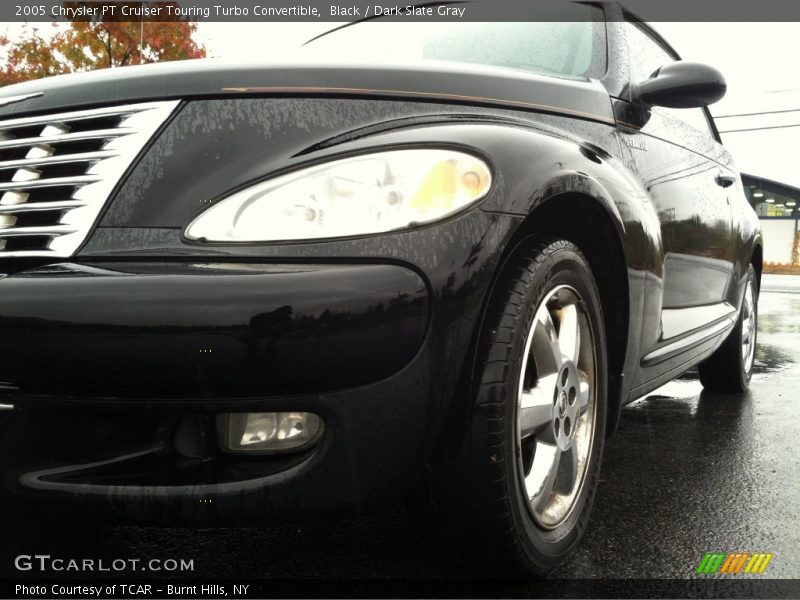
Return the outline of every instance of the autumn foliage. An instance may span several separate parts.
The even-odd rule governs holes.
[[[96,18],[46,26],[48,35],[42,35],[42,28],[28,28],[23,36],[11,39],[4,35],[0,36],[0,53],[5,54],[5,60],[0,69],[0,86],[23,81],[67,73],[145,63],[180,60],[205,57],[205,48],[192,39],[198,27],[196,23],[182,19],[129,21]],[[177,4],[173,2],[147,2],[147,6]],[[82,3],[65,1],[64,5],[75,6]],[[142,2],[124,4],[141,6]]]

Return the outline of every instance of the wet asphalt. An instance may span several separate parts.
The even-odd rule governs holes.
[[[623,409],[618,433],[606,443],[600,486],[588,530],[577,552],[551,577],[555,579],[690,578],[706,551],[774,553],[768,568],[769,578],[800,578],[800,324],[800,277],[765,276],[759,306],[759,343],[750,393],[742,397],[707,394],[691,373]],[[21,553],[74,557],[194,558],[195,570],[186,578],[371,579],[387,582],[399,580],[458,580],[476,575],[471,565],[415,527],[399,504],[379,514],[329,522],[281,525],[266,529],[163,529],[136,527],[107,527],[89,522],[21,526],[7,516],[0,521],[0,579],[20,576],[13,568],[13,557]]]

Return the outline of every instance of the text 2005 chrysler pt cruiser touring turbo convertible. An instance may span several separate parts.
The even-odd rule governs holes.
[[[413,509],[468,546],[522,572],[542,573],[556,566],[577,543],[587,523],[598,480],[604,438],[615,428],[621,407],[698,364],[701,381],[710,390],[743,391],[753,366],[761,254],[759,225],[706,107],[724,95],[724,78],[711,67],[682,61],[658,35],[614,6],[574,5],[578,17],[568,22],[468,24],[404,28],[403,49],[417,48],[424,59],[408,66],[305,62],[277,67],[196,62],[117,69],[19,84],[0,90],[0,404],[3,501],[47,499],[100,507],[137,519],[198,523],[234,517],[258,524],[266,517],[359,511],[409,495]],[[327,54],[340,46],[393,45],[391,23],[365,23],[333,32],[311,43]]]

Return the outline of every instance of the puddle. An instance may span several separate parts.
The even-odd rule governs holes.
[[[790,365],[794,364],[795,360],[793,354],[779,347],[759,342],[756,348],[756,353],[754,361],[753,370],[754,374],[761,373],[770,373],[783,370]]]

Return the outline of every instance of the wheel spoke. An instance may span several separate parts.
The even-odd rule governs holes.
[[[553,373],[540,378],[536,385],[532,389],[522,392],[519,407],[519,429],[521,438],[527,437],[546,424],[552,422],[553,410],[553,397],[558,374]]]
[[[558,474],[554,488],[559,493],[566,495],[570,494],[578,477],[578,452],[574,444],[569,449],[562,453],[558,466]]]
[[[590,386],[582,372],[579,376],[580,380],[577,392],[577,403],[579,411],[579,414],[583,414],[588,406],[590,397]]]
[[[576,305],[571,304],[554,311],[559,322],[558,335],[558,345],[563,359],[577,362],[580,348],[580,331],[578,319],[578,313]]]
[[[535,446],[535,452],[531,469],[525,480],[525,486],[530,500],[536,511],[541,513],[546,506],[552,492],[558,470],[559,460],[561,453],[556,446],[539,442]]]
[[[530,352],[533,355],[539,377],[557,372],[561,367],[563,359],[559,343],[557,330],[547,307],[543,304],[536,313],[533,325],[534,329]]]

